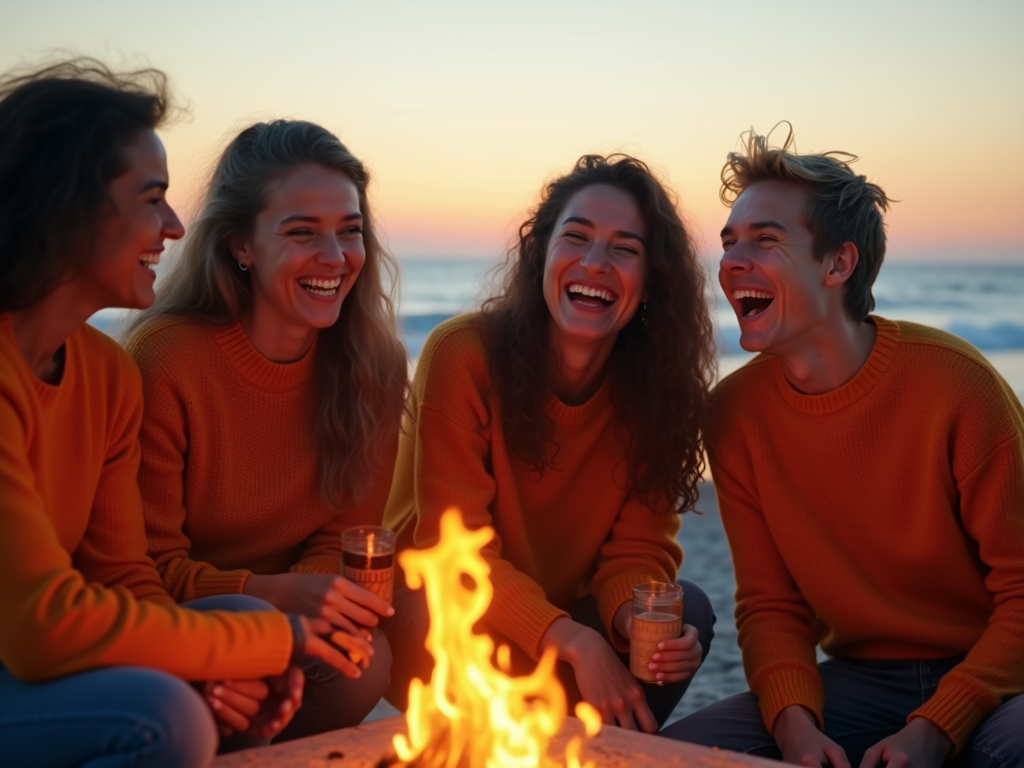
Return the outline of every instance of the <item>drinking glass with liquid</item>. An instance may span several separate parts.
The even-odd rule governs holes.
[[[658,643],[679,637],[682,631],[683,589],[676,583],[649,582],[634,586],[632,604],[632,624],[630,634],[630,671],[639,680],[660,685],[664,682],[656,679],[656,672],[649,668],[653,655],[658,652]]]
[[[384,528],[369,526],[362,526],[345,530],[342,535],[342,550],[343,576],[353,582],[376,594],[391,605],[393,595],[395,548],[395,536],[393,532]]]

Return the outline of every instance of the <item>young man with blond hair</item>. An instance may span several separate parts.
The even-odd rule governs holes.
[[[792,132],[780,149],[751,132],[743,152],[731,153],[723,172],[722,200],[732,210],[723,232],[720,283],[740,322],[742,348],[761,354],[717,385],[709,441],[711,468],[736,571],[738,638],[751,691],[723,700],[667,728],[663,735],[818,767],[934,766],[949,758],[955,766],[1024,766],[1024,526],[1024,410],[1008,385],[977,350],[953,335],[921,325],[874,316],[872,289],[886,250],[883,214],[890,202],[882,189],[851,170],[847,153],[800,155],[792,151]],[[817,645],[831,658],[817,664]]]

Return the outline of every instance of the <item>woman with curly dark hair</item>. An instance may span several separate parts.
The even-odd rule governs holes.
[[[555,647],[569,697],[595,705],[607,723],[653,731],[667,719],[709,649],[714,618],[707,598],[697,585],[685,583],[684,634],[664,644],[651,667],[658,684],[641,686],[628,672],[631,592],[637,583],[674,581],[683,555],[675,540],[681,512],[693,507],[704,460],[699,429],[714,368],[711,324],[704,295],[704,273],[670,196],[645,165],[631,156],[582,156],[571,172],[548,184],[538,208],[521,227],[502,293],[486,302],[482,311],[454,318],[434,330],[419,361],[385,522],[398,531],[403,546],[425,546],[437,539],[439,518],[447,507],[458,507],[469,526],[492,525],[498,534],[484,552],[491,564],[495,598],[485,619],[489,631],[510,643],[514,657],[537,659],[547,646]]]

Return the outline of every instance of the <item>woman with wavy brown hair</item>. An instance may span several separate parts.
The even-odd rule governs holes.
[[[283,611],[324,618],[343,630],[367,632],[393,609],[376,595],[341,577],[341,534],[345,527],[380,524],[391,478],[407,378],[406,356],[399,338],[387,280],[396,267],[379,241],[367,195],[369,172],[331,132],[310,122],[278,120],[249,126],[230,142],[215,167],[201,211],[149,310],[133,320],[126,345],[142,371],[146,405],[141,432],[143,455],[139,476],[151,553],[168,591],[180,601],[221,594],[243,594],[262,598]],[[378,701],[390,678],[388,642],[377,632],[373,660],[360,680],[348,679],[317,661],[308,664],[304,708],[280,738],[289,739],[359,723]]]
[[[428,340],[418,364],[385,522],[398,532],[402,546],[425,546],[437,539],[439,518],[447,507],[458,507],[469,526],[492,525],[498,534],[484,552],[492,567],[494,599],[485,619],[489,631],[510,643],[515,657],[536,659],[548,645],[555,647],[569,697],[589,701],[609,723],[653,732],[666,720],[708,651],[714,618],[707,598],[697,585],[685,583],[684,635],[666,643],[651,668],[658,685],[641,685],[628,672],[631,588],[643,581],[674,582],[683,555],[675,540],[681,512],[693,507],[704,459],[699,429],[714,368],[712,328],[704,295],[704,274],[671,197],[644,164],[630,156],[582,156],[571,172],[549,183],[535,212],[521,227],[502,293],[486,302],[481,312],[460,316],[440,325]]]

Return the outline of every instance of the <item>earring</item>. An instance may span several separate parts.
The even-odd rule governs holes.
[[[646,306],[647,302],[642,302],[640,306],[640,315],[641,323],[645,326],[647,325]]]
[[[238,262],[238,266],[241,271],[247,271],[248,269],[248,265],[242,262]]]

